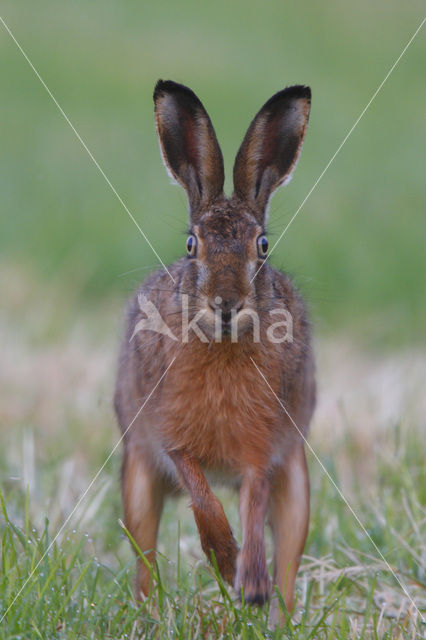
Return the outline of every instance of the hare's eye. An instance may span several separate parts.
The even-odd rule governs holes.
[[[268,241],[265,235],[261,235],[257,240],[258,253],[259,257],[263,259],[267,257],[268,249]]]
[[[193,235],[189,235],[186,242],[186,246],[187,252],[189,257],[194,257],[196,253],[197,245],[197,240],[195,236]]]

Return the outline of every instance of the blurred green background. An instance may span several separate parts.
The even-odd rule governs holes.
[[[271,205],[270,234],[273,243],[297,208],[423,18],[421,2],[341,2],[334,0],[320,3],[267,1],[165,2],[107,1],[39,2],[3,0],[0,13],[166,264],[184,252],[186,220],[185,193],[170,185],[160,160],[153,124],[152,91],[157,78],[171,78],[195,89],[212,118],[225,157],[228,193],[234,157],[251,118],[270,95],[292,82],[310,84],[313,92],[311,120],[301,160],[291,184],[276,194]],[[414,41],[275,251],[272,262],[292,273],[309,300],[318,333],[352,332],[374,344],[406,344],[420,340],[426,321],[424,179],[424,28]],[[4,28],[0,24],[0,190],[1,198],[0,239],[3,268],[25,270],[42,283],[54,283],[82,309],[127,296],[157,260]]]

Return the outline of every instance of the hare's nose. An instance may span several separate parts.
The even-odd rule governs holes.
[[[223,300],[221,296],[217,296],[213,299],[209,299],[209,305],[213,311],[221,310],[222,314],[222,321],[226,323],[231,321],[232,317],[232,310],[237,313],[241,310],[243,306],[243,302],[237,298],[230,297]]]

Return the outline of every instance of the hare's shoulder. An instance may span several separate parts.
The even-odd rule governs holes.
[[[130,340],[135,328],[140,319],[146,318],[146,312],[152,310],[152,304],[161,317],[166,316],[171,312],[171,307],[175,298],[176,289],[181,277],[182,269],[184,265],[185,259],[183,258],[169,266],[167,272],[165,268],[156,270],[147,277],[140,285],[133,296],[128,301],[126,312],[126,331],[125,342]]]
[[[290,313],[291,319],[291,324],[292,340],[286,344],[282,352],[283,358],[286,363],[286,368],[291,361],[294,366],[294,370],[290,374],[296,377],[296,372],[310,367],[309,361],[312,359],[311,336],[311,327],[306,304],[303,297],[289,275],[273,269],[272,283],[276,305],[285,309]]]
[[[311,328],[305,301],[293,282],[290,276],[273,268],[273,282],[274,294],[291,314],[292,318],[292,340],[286,344],[282,352],[283,360],[282,360],[284,380],[282,395],[283,399],[292,410],[294,418],[302,429],[306,431],[315,403],[315,367],[311,341]]]
[[[126,327],[120,351],[115,399],[116,410],[123,423],[130,419],[140,404],[140,399],[151,391],[173,359],[176,342],[167,338],[167,329],[173,334],[175,324],[180,321],[180,316],[175,314],[176,306],[174,293],[181,277],[184,259],[170,265],[167,270],[159,269],[148,276],[128,302],[125,323]]]
[[[303,297],[297,288],[290,275],[280,271],[276,268],[270,267],[271,279],[273,291],[273,295],[278,305],[284,306],[293,315],[293,321],[307,323],[307,311],[305,302]]]

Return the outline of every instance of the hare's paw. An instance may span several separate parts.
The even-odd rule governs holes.
[[[233,586],[234,583],[236,567],[238,551],[238,546],[232,534],[228,535],[214,551],[217,564],[220,573],[224,580]]]
[[[233,584],[234,580],[238,550],[238,546],[233,535],[221,503],[217,497],[211,494],[208,499],[198,504],[193,504],[193,509],[200,536],[201,545],[209,561],[212,561],[211,551],[213,551],[220,574],[228,583]]]
[[[262,605],[269,600],[271,589],[271,582],[264,559],[251,556],[242,551],[238,557],[237,562],[237,568],[234,587],[240,598],[242,589],[245,602],[253,604]]]

